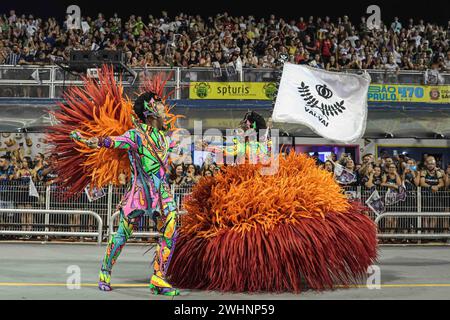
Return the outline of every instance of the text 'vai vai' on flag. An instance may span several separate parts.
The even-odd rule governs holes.
[[[368,90],[371,80],[369,74],[359,75],[337,72],[330,72],[307,66],[286,63],[285,62],[272,118],[274,122],[291,123],[305,125],[324,138],[345,143],[350,143],[362,137],[365,131],[367,115],[367,102]]]

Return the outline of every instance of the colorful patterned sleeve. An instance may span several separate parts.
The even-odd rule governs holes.
[[[169,134],[168,136],[169,144],[168,152],[174,152],[179,145],[179,139],[175,139],[173,136],[173,134]]]
[[[129,149],[133,149],[133,150],[137,149],[137,144],[136,142],[138,138],[135,130],[129,130],[124,134],[120,136],[112,136],[101,138],[99,138],[99,147],[110,148]]]

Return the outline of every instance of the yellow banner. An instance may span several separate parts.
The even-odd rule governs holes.
[[[411,102],[434,103],[450,103],[450,86],[431,86],[411,85],[377,84],[371,84],[368,93],[368,102]]]
[[[200,100],[272,100],[277,89],[275,82],[191,82],[189,90],[189,99]],[[406,102],[439,103],[450,103],[450,86],[433,86],[411,85],[385,84],[370,84],[368,92],[368,102]]]
[[[213,100],[217,99],[232,100],[272,100],[276,91],[276,84],[271,82],[190,82],[189,98],[199,100],[197,99]]]

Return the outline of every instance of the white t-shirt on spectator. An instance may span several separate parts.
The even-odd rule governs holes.
[[[444,62],[444,64],[446,71],[450,71],[450,59],[445,59]]]
[[[399,68],[398,67],[397,63],[393,62],[395,63],[387,63],[384,65],[384,69],[386,69],[388,71],[395,71]]]
[[[33,37],[36,31],[37,31],[37,27],[33,25],[29,25],[27,28],[27,34],[29,37]]]
[[[349,40],[351,44],[352,47],[355,47],[355,41],[360,39],[359,38],[359,37],[355,35],[353,36],[346,37],[348,38],[345,40]]]
[[[415,36],[410,38],[413,40],[415,40],[415,46],[418,47],[420,45],[422,37],[419,35]]]
[[[395,60],[398,65],[399,63],[400,65],[402,56],[401,54],[394,50],[393,51],[393,55]]]
[[[168,33],[169,29],[170,29],[170,25],[166,23],[162,23],[160,27],[158,28],[164,32],[162,33]]]

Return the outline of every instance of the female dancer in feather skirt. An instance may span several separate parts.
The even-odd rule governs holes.
[[[329,173],[317,167],[314,160],[305,155],[292,152],[285,156],[275,157],[270,161],[278,161],[278,170],[272,175],[262,174],[263,165],[246,163],[241,165],[225,166],[219,175],[201,179],[184,205],[188,214],[184,216],[177,244],[168,273],[173,284],[181,288],[238,292],[299,292],[309,289],[320,290],[331,289],[338,285],[358,284],[362,282],[369,266],[376,260],[377,252],[376,226],[365,213],[365,208],[354,202],[349,201]],[[265,122],[257,123],[258,115],[248,113],[242,127],[256,129],[265,128]],[[252,148],[246,143],[233,150],[261,152],[266,148]],[[231,152],[225,148],[224,153]]]

